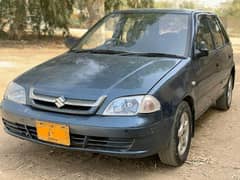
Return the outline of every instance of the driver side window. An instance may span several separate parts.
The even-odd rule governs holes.
[[[206,47],[210,50],[214,49],[214,46],[211,33],[209,28],[208,19],[207,17],[199,17],[198,26],[196,41],[196,48],[199,49],[201,45],[202,40],[204,43],[205,41]]]
[[[89,38],[85,41],[83,46],[80,48],[85,49],[91,49],[102,46],[105,43],[113,38],[114,31],[115,31],[114,27],[115,27],[119,20],[119,18],[115,18],[113,15],[112,17],[110,16],[108,20],[108,23],[104,22],[102,26],[94,31],[93,32],[92,34],[89,34]]]

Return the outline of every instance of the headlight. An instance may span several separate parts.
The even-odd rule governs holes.
[[[11,82],[8,86],[5,92],[4,98],[15,102],[18,103],[22,104],[26,104],[26,96],[25,89],[21,86],[13,82]]]
[[[154,97],[150,95],[145,95],[147,96],[138,96],[124,97],[118,98],[114,100],[108,105],[103,114],[103,115],[114,116],[122,116],[135,115],[139,113],[150,113],[155,112],[160,110],[161,108],[160,102]]]

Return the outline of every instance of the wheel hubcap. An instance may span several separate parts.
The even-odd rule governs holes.
[[[179,141],[178,146],[178,153],[180,156],[184,154],[187,148],[189,139],[189,117],[187,113],[185,111],[181,116],[180,121],[180,125],[178,131],[178,137]]]
[[[232,76],[229,80],[228,85],[228,90],[227,94],[228,102],[227,101],[228,105],[228,107],[231,103],[232,99],[232,91],[233,87]]]

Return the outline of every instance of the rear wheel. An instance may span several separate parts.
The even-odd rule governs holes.
[[[162,162],[162,163],[173,166],[179,166],[183,164],[186,161],[190,147],[192,134],[192,115],[191,110],[187,102],[183,101],[184,102],[180,103],[176,111],[171,134],[169,146],[165,151],[159,152],[159,157]]]
[[[224,93],[216,102],[216,107],[219,109],[224,110],[228,110],[230,108],[232,101],[233,84],[233,76],[231,75],[228,82],[227,87],[226,85]]]

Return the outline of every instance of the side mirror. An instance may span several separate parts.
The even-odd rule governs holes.
[[[210,55],[209,54],[209,50],[205,41],[201,41],[198,45],[196,55],[198,57],[202,57]]]
[[[67,37],[64,41],[65,46],[70,49],[72,48],[78,43],[79,39],[74,37]]]

